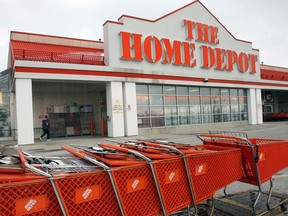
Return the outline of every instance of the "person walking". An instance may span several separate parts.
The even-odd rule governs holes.
[[[40,137],[41,142],[42,140],[42,139],[46,134],[47,136],[47,141],[50,141],[50,125],[47,114],[45,117],[46,118],[42,120],[42,127],[43,133]]]

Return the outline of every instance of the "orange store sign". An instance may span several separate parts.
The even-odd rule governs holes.
[[[122,31],[120,33],[122,49],[121,60],[138,61],[140,62],[144,60],[154,63],[160,62],[164,64],[182,65],[183,66],[194,67],[199,65],[205,69],[213,68],[222,71],[233,71],[237,67],[240,72],[244,73],[248,72],[253,74],[256,73],[256,64],[258,60],[258,55],[242,52],[237,52],[233,50],[225,49],[217,47],[220,43],[218,36],[218,27],[212,26],[189,20],[183,20],[183,28],[184,26],[186,36],[185,41],[173,40],[166,38],[161,38],[151,35],[145,37],[141,34]],[[200,55],[202,62],[197,62],[196,55]]]

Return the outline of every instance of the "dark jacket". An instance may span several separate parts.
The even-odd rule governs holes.
[[[43,120],[42,121],[42,129],[50,129],[50,125],[49,120],[45,119]]]

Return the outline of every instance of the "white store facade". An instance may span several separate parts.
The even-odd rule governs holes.
[[[103,25],[104,41],[92,41],[26,33],[18,32],[12,32],[10,45],[11,69],[11,86],[12,94],[11,105],[14,114],[12,120],[13,127],[17,129],[17,143],[21,145],[34,143],[39,134],[35,133],[35,128],[42,127],[38,115],[61,116],[66,119],[63,125],[66,136],[68,130],[74,135],[80,135],[75,132],[82,129],[76,125],[75,116],[82,116],[82,112],[61,109],[72,102],[79,107],[90,108],[94,134],[100,134],[106,129],[105,135],[109,137],[131,136],[148,133],[156,133],[160,130],[166,131],[208,123],[217,124],[225,122],[237,125],[238,123],[263,124],[262,98],[261,90],[265,89],[287,91],[288,85],[286,81],[265,80],[261,79],[259,50],[253,48],[251,42],[236,39],[201,2],[196,1],[155,20],[149,20],[124,15],[120,17],[118,21],[108,21]],[[95,57],[101,60],[101,64],[94,64],[92,60],[85,63],[76,61],[76,55]],[[52,51],[64,49],[66,54]],[[57,114],[56,107],[61,110]],[[49,57],[45,55],[50,51]],[[15,54],[17,50],[20,54]]]

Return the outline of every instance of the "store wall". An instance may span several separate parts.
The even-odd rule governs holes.
[[[33,82],[33,93],[34,127],[37,128],[41,128],[41,119],[39,119],[39,115],[43,115],[47,113],[47,108],[49,105],[58,106],[63,106],[67,103],[71,103],[72,102],[78,105],[93,105],[93,109],[95,125],[96,134],[101,134],[100,99],[99,92],[102,87],[98,84],[93,84],[71,83]]]

